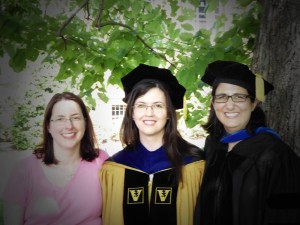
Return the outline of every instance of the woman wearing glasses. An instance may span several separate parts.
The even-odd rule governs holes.
[[[103,224],[109,225],[192,225],[194,208],[202,177],[204,166],[202,150],[184,140],[180,135],[177,129],[177,118],[176,109],[182,108],[185,89],[176,79],[169,70],[141,64],[121,79],[125,93],[125,98],[123,99],[127,106],[121,129],[121,139],[125,147],[122,151],[118,152],[105,162],[100,172],[100,178],[103,189]]]
[[[225,224],[238,225],[293,224],[300,224],[300,159],[280,137],[277,133],[267,127],[265,115],[260,106],[260,102],[264,101],[265,95],[274,88],[271,84],[259,76],[252,73],[246,65],[230,61],[215,61],[208,66],[201,80],[212,87],[212,98],[210,114],[207,123],[202,126],[209,134],[204,147],[206,163],[205,172],[195,211],[195,225],[214,225]]]
[[[34,150],[32,155],[22,161],[14,171],[9,181],[4,194],[5,201],[4,208],[4,222],[9,225],[24,224],[40,225],[43,224],[97,225],[102,224],[101,218],[102,206],[102,197],[101,188],[98,177],[98,173],[103,163],[108,157],[107,153],[96,148],[96,140],[91,120],[87,110],[82,100],[77,96],[71,93],[66,92],[58,94],[55,94],[50,101],[45,111],[43,126],[43,140],[40,146]]]

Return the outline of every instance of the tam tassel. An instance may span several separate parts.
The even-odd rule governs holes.
[[[264,102],[265,100],[265,94],[264,85],[264,81],[261,75],[259,74],[254,74],[256,75],[255,80],[255,85],[256,97],[259,101]]]

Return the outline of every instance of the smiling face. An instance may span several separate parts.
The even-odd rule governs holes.
[[[249,121],[251,116],[251,113],[257,105],[257,101],[251,102],[250,98],[248,98],[243,102],[233,102],[231,97],[226,103],[220,103],[212,102],[216,115],[219,120],[223,125],[226,132],[231,133],[238,131],[245,128]],[[235,94],[244,94],[249,95],[246,89],[236,85],[225,83],[220,83],[216,89],[215,95],[219,95],[223,94],[226,95],[231,96]]]
[[[75,101],[69,100],[61,100],[56,103],[53,108],[50,122],[48,128],[48,130],[51,135],[53,139],[53,143],[54,151],[57,151],[65,149],[75,151],[80,151],[80,143],[86,129],[85,120],[83,117],[82,112],[79,105]]]
[[[137,98],[134,104],[133,116],[132,117],[139,131],[140,138],[149,137],[153,137],[158,138],[162,140],[163,138],[165,126],[167,122],[167,113],[166,102],[166,98],[162,90],[158,88],[151,88],[148,92],[141,96]],[[141,104],[143,105],[141,108]]]

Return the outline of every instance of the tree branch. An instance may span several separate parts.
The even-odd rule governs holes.
[[[77,13],[87,5],[88,5],[89,1],[90,0],[86,0],[71,16],[64,22],[60,28],[57,33],[57,36],[59,36],[63,38],[63,34],[62,33],[63,31],[66,27],[72,20],[77,14]]]
[[[96,20],[96,25],[94,25],[98,28],[100,27],[101,23],[101,19],[103,10],[104,0],[100,0],[99,3],[98,14]]]
[[[146,47],[147,48],[152,52],[157,55],[161,58],[167,62],[172,66],[175,68],[177,67],[171,62],[162,54],[161,54],[158,52],[156,50],[146,43],[146,42],[134,29],[129,26],[125,24],[112,21],[109,22],[107,22],[100,24],[98,28],[99,28],[111,25],[112,26],[120,26],[128,29],[134,33],[138,40],[140,40]]]

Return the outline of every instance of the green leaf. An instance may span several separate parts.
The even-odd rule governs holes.
[[[182,40],[187,41],[188,41],[192,39],[193,38],[193,34],[185,32],[182,33],[181,32],[179,36]]]
[[[95,100],[92,96],[90,92],[86,92],[84,98],[88,105],[92,110],[95,110],[96,105],[96,101]]]
[[[181,15],[176,19],[180,22],[190,21],[194,20],[196,15],[195,14],[195,9],[192,9],[182,8],[181,13]]]
[[[195,8],[199,7],[199,0],[189,0],[187,1],[195,7]]]
[[[36,59],[37,61],[37,59],[39,55],[39,51],[33,47],[28,47],[26,51],[28,52],[26,52],[27,56],[27,59],[34,62]]]
[[[183,24],[182,23],[181,27],[186,30],[189,31],[193,31],[194,29],[194,28],[191,24],[187,23]]]
[[[218,5],[219,1],[220,0],[212,0],[208,1],[208,3],[207,12],[211,12],[215,10]]]
[[[84,77],[81,82],[81,90],[87,90],[91,89],[91,88],[95,81],[94,77],[90,74],[85,74]]]
[[[58,73],[55,78],[56,80],[61,81],[66,79],[72,76],[72,72],[69,68],[69,67],[68,63],[62,63],[60,66],[59,72]]]
[[[234,27],[233,28],[224,33],[221,37],[216,39],[216,41],[220,43],[224,43],[224,42],[228,41],[228,39],[232,38],[237,33],[237,29],[238,28]]]
[[[153,22],[147,24],[146,26],[145,24],[145,31],[150,32],[148,33],[153,33],[162,31],[162,25],[161,20],[156,20],[152,21]]]
[[[100,89],[101,92],[100,92],[97,94],[100,99],[104,102],[107,103],[109,99],[105,93],[105,90],[101,89],[103,90]]]
[[[16,72],[20,72],[25,69],[26,65],[26,50],[24,49],[17,49],[15,53],[11,59],[10,58],[9,64],[13,69]]]

